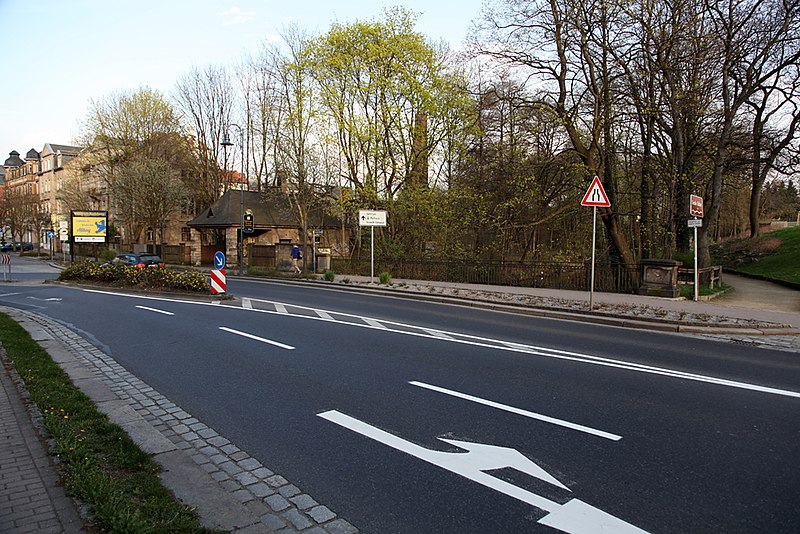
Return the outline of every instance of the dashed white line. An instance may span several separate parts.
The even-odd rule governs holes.
[[[560,426],[615,441],[622,439],[622,436],[563,420],[495,402],[470,395],[428,384],[416,381],[410,381],[409,384],[455,397],[530,418]]]
[[[219,327],[220,330],[251,339],[289,350],[294,350],[295,347],[288,345],[272,340],[244,332],[236,330],[226,327]]]
[[[138,305],[137,304],[136,308],[144,310],[162,314],[164,315],[173,316],[174,314],[175,313],[171,312],[154,308]]]

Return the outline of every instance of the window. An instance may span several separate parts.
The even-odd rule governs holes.
[[[191,240],[191,228],[189,227],[182,227],[181,230],[181,241],[184,242],[190,242]]]

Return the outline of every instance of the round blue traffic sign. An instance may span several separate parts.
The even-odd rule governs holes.
[[[224,269],[226,264],[226,259],[224,253],[220,251],[217,251],[214,256],[214,263],[215,269]]]

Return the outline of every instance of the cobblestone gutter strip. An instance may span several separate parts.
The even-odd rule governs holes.
[[[214,528],[225,527],[225,521],[234,522],[226,527],[233,532],[268,532],[316,534],[355,534],[359,530],[280,475],[275,473],[222,436],[127,371],[109,356],[68,328],[33,312],[8,309],[3,309],[10,315],[33,323],[54,339],[60,340],[69,352],[95,377],[103,382],[117,398],[117,419],[125,429],[139,426],[145,422],[151,428],[141,429],[140,446],[154,454],[157,461],[172,458],[178,450],[186,454],[198,473],[205,473],[241,506],[246,515],[258,518],[256,523],[242,524],[241,519],[223,518]],[[135,413],[126,418],[119,415],[120,400]],[[198,503],[198,514],[203,518],[203,503]],[[163,479],[168,486],[171,476],[165,473]],[[180,464],[172,466],[180,473]]]

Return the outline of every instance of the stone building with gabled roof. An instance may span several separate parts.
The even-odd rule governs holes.
[[[228,190],[209,208],[187,223],[193,233],[191,258],[192,264],[211,263],[215,252],[221,250],[232,260],[228,263],[237,263],[239,236],[242,225],[242,214],[249,210],[253,217],[253,231],[244,235],[243,247],[246,255],[252,246],[274,246],[285,251],[288,260],[288,251],[294,243],[303,246],[302,231],[297,211],[291,204],[287,195],[278,190],[267,192]],[[348,242],[348,235],[337,218],[326,213],[317,207],[309,213],[307,226],[309,233],[306,243],[311,244],[315,234],[319,239],[317,246],[339,250]],[[282,257],[280,251],[276,255]]]

